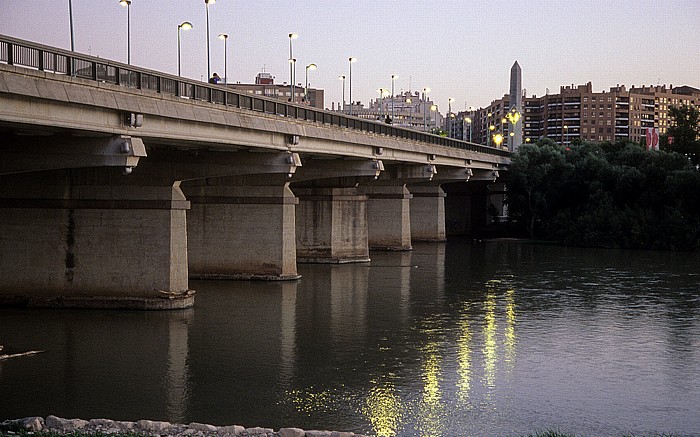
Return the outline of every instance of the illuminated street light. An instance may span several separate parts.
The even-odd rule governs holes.
[[[178,25],[178,76],[181,76],[181,55],[180,30],[182,29],[187,30],[192,29],[193,25],[189,22],[186,21]]]
[[[464,117],[463,119],[463,123],[465,123],[469,125],[469,142],[472,142],[472,119],[469,117]]]
[[[496,146],[500,147],[503,142],[504,138],[502,134],[500,133],[493,135],[493,140],[496,145]]]
[[[126,7],[127,9],[127,38],[128,50],[127,63],[130,64],[130,10],[131,0],[120,0],[119,3],[122,7]]]
[[[378,104],[379,106],[379,120],[383,122],[383,104],[382,99],[388,95],[389,91],[385,89],[381,88],[377,90],[379,94]]]
[[[295,61],[293,56],[293,52],[292,41],[293,40],[298,38],[298,34],[294,33],[288,33],[289,43],[289,51],[290,73],[290,79],[291,101],[294,102],[295,100],[295,91],[294,87],[295,81]]]
[[[308,89],[309,84],[308,79],[308,71],[311,70],[316,70],[317,68],[316,64],[312,63],[308,65],[307,65],[305,69],[306,73],[305,80],[305,101],[309,104]]]
[[[352,64],[356,62],[358,60],[357,59],[353,57],[348,57],[349,63],[349,98],[350,102],[349,111],[349,115],[352,115],[352,104],[353,106],[352,97]]]
[[[69,13],[70,29],[70,33],[71,51],[75,51],[74,36],[73,16],[72,7],[72,2],[73,1],[69,0]]]
[[[437,128],[437,106],[433,104],[430,107],[431,112],[434,112],[434,124],[436,130]]]
[[[227,44],[228,34],[227,34],[222,33],[218,35],[218,38],[224,41],[225,48],[224,53],[225,51],[224,59],[224,63],[225,67],[224,72],[224,84],[227,84]]]

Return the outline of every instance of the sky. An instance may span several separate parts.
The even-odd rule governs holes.
[[[305,66],[313,62],[319,68],[309,72],[309,86],[325,90],[325,106],[342,101],[343,83],[337,77],[349,74],[349,57],[358,58],[352,66],[352,99],[367,104],[378,96],[378,88],[391,89],[391,74],[397,75],[394,92],[430,89],[429,97],[437,103],[441,112],[447,112],[448,99],[453,97],[452,111],[484,106],[508,93],[510,68],[516,60],[522,68],[522,84],[528,96],[559,92],[559,86],[592,82],[594,91],[600,92],[618,84],[633,85],[688,85],[700,88],[700,0],[473,0],[440,0],[219,0],[209,6],[211,70],[233,82],[251,83],[262,69],[274,75],[276,83],[289,82],[289,32],[300,35],[293,42],[293,55],[297,60],[296,83],[305,83]],[[206,9],[204,0],[131,0],[131,64],[177,75],[177,26],[184,21],[192,22],[193,29],[181,33],[182,75],[196,80],[207,80]],[[115,0],[72,0],[75,44],[76,51],[118,61],[127,62],[127,10]],[[70,50],[69,0],[0,0],[0,34]],[[217,34],[228,33],[227,50]],[[229,71],[223,71],[226,56]]]

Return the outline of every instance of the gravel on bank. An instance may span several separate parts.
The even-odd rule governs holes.
[[[45,418],[39,417],[30,417],[0,422],[0,434],[15,432],[39,433],[44,432],[60,434],[121,434],[149,436],[196,437],[322,437],[369,437],[351,432],[345,432],[318,430],[304,430],[297,428],[282,428],[276,431],[269,428],[246,428],[238,425],[218,426],[193,422],[187,425],[160,421],[140,420],[135,422],[125,421],[116,421],[108,419],[65,419],[50,415]]]

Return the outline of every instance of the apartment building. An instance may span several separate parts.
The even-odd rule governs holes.
[[[520,120],[524,142],[536,141],[541,138],[549,138],[560,144],[567,145],[578,139],[596,142],[626,140],[645,142],[647,128],[655,128],[660,135],[666,133],[671,124],[669,108],[682,105],[700,106],[700,90],[689,86],[676,87],[663,85],[632,87],[628,89],[625,85],[617,85],[601,92],[594,92],[590,81],[583,85],[561,86],[558,94],[547,94],[540,96],[523,97],[523,114]],[[493,101],[488,107],[477,109],[473,129],[473,141],[495,146],[494,139],[503,139],[500,147],[508,147],[508,142],[513,140],[508,132],[516,127],[508,119],[510,96],[506,95],[501,99]]]
[[[298,104],[306,104],[320,109],[324,109],[324,90],[309,87],[308,92],[308,102],[305,93],[305,88],[303,84],[299,84],[294,87],[294,96],[292,99],[292,87],[285,82],[282,84],[275,84],[273,76],[268,72],[260,72],[256,77],[254,83],[249,84],[241,83],[229,84],[226,86],[235,90],[261,96],[279,99],[289,102],[295,101]]]

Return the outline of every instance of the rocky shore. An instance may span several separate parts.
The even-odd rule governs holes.
[[[362,435],[346,432],[315,430],[304,430],[297,428],[282,428],[276,431],[268,428],[246,428],[238,425],[218,426],[193,422],[187,425],[160,421],[140,420],[135,422],[100,419],[85,420],[81,419],[65,419],[50,415],[45,418],[39,417],[30,417],[0,422],[0,435],[4,434],[22,432],[32,433],[39,432],[48,432],[58,434],[123,434],[148,436],[199,437],[332,437],[368,437]]]

